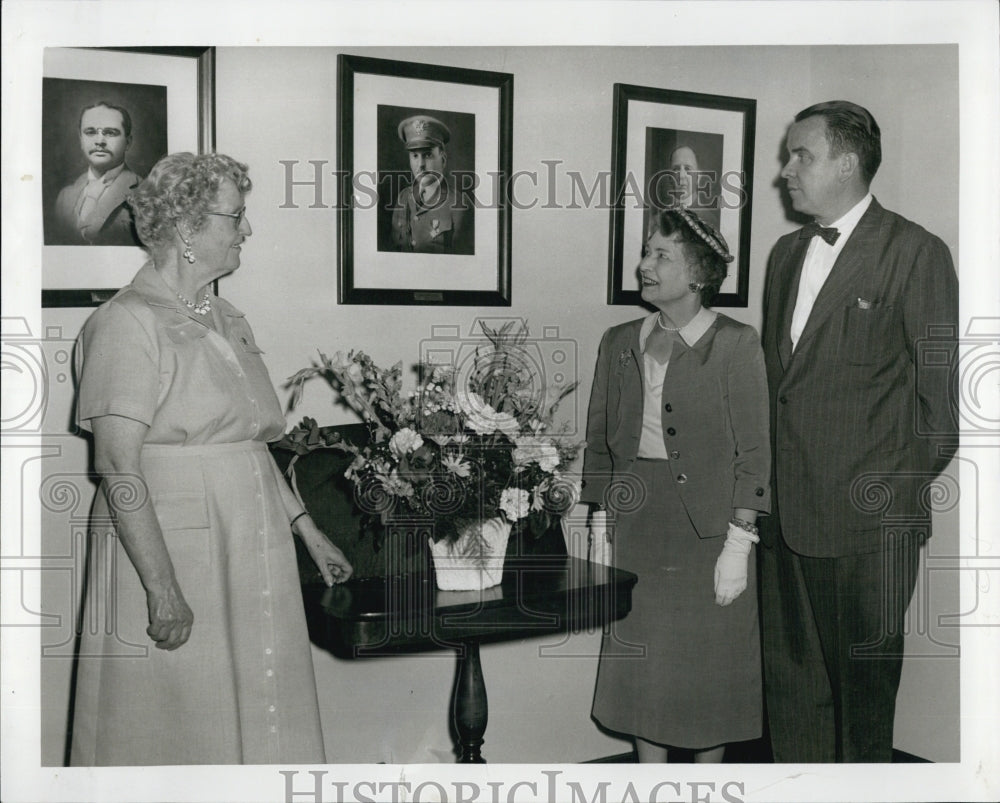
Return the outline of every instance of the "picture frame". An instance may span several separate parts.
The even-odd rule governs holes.
[[[637,305],[642,303],[636,268],[657,210],[679,205],[687,207],[722,233],[734,258],[727,278],[710,306],[727,307],[748,307],[749,275],[756,100],[615,83],[613,97],[612,166],[612,195],[609,244],[609,271],[607,301],[608,305]]]
[[[42,126],[42,199],[43,235],[42,258],[42,307],[95,307],[103,303],[129,282],[148,257],[132,231],[131,240],[110,242],[98,237],[76,242],[77,232],[65,233],[66,199],[86,177],[88,168],[78,132],[83,108],[107,103],[127,108],[131,124],[130,146],[125,154],[125,168],[134,174],[133,185],[166,153],[180,151],[209,152],[215,149],[215,47],[180,47],[46,48],[43,61]],[[120,203],[117,213],[126,226],[131,225],[128,210]]]
[[[512,157],[513,74],[339,54],[338,59],[338,113],[337,150],[339,189],[338,303],[347,304],[511,306],[511,221],[509,191]],[[425,169],[413,167],[413,155],[422,150],[438,162]]]

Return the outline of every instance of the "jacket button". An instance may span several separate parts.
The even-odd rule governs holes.
[[[787,404],[787,397],[785,396],[780,396],[778,400],[782,405]]]
[[[687,475],[682,473],[677,476],[677,481],[679,484],[683,484],[687,482],[688,478]]]
[[[670,459],[674,459],[675,460],[680,458],[680,452],[675,450],[676,451],[671,451],[669,455]]]
[[[671,427],[667,429],[667,434],[671,436],[675,436],[676,432],[675,428]]]
[[[672,407],[670,403],[666,403],[664,408],[667,413],[672,412]]]
[[[764,494],[764,489],[758,486],[755,490],[755,495],[761,498]]]

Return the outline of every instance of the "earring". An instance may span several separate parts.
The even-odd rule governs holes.
[[[196,262],[196,258],[191,248],[189,241],[181,235],[181,238],[185,245],[185,249],[182,253],[183,258],[190,264],[194,264]]]
[[[703,287],[703,284],[693,283],[693,282],[688,285],[689,289],[692,293],[696,293],[700,292]]]
[[[185,245],[185,249],[182,253],[182,257],[190,264],[194,264],[196,262],[196,258],[191,248],[189,240],[185,237],[178,226],[176,226],[178,234]]]

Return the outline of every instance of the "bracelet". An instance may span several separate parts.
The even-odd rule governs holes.
[[[730,521],[731,524],[753,535],[758,535],[759,531],[758,527],[754,524],[748,521],[734,517]]]
[[[296,522],[301,518],[305,516],[309,515],[307,511],[303,511],[294,517],[289,523],[290,528],[293,527]]]

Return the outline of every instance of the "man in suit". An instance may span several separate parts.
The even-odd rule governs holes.
[[[948,249],[938,237],[881,206],[868,189],[881,160],[880,130],[868,110],[844,100],[813,105],[797,115],[787,134],[788,160],[781,173],[795,210],[815,219],[811,224],[778,240],[772,253],[766,279],[763,342],[770,394],[774,476],[772,515],[763,521],[760,583],[767,711],[776,762],[890,762],[895,701],[902,664],[904,615],[915,585],[919,547],[930,531],[926,489],[948,461],[956,440],[955,387],[951,371],[922,357],[927,344],[954,356],[957,332],[957,280]]]
[[[130,115],[125,108],[102,101],[82,109],[79,122],[79,140],[82,152],[88,163],[88,169],[73,183],[60,191],[54,207],[54,230],[46,233],[46,243],[50,245],[138,245],[126,199],[142,179],[125,165],[125,156],[132,142],[132,125]]]
[[[474,235],[470,198],[458,191],[453,180],[447,174],[447,153],[445,147],[450,139],[450,131],[444,123],[428,115],[417,115],[405,119],[399,124],[397,132],[408,153],[413,182],[400,192],[392,217],[392,240],[398,250],[426,253],[445,253],[469,255],[474,253],[473,241]]]

